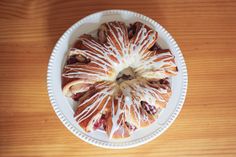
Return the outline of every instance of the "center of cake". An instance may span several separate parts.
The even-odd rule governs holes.
[[[125,81],[130,80],[132,80],[136,78],[135,72],[134,72],[133,68],[129,67],[127,68],[126,68],[118,73],[117,78],[116,76],[116,81],[119,85],[120,84]]]

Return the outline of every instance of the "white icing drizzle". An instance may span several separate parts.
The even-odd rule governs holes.
[[[147,79],[160,79],[169,77],[177,74],[176,66],[173,55],[169,52],[156,53],[148,50],[157,40],[157,33],[143,24],[134,37],[130,41],[128,38],[128,34],[126,26],[120,22],[110,22],[106,24],[107,30],[107,44],[101,44],[95,40],[85,37],[81,37],[82,44],[88,49],[84,50],[72,48],[69,53],[69,56],[78,55],[82,55],[90,59],[90,63],[82,65],[66,65],[64,69],[63,76],[67,78],[74,78],[96,83],[95,88],[98,91],[79,104],[78,109],[85,108],[75,116],[75,117],[79,124],[89,117],[94,121],[98,120],[102,116],[98,116],[98,114],[104,114],[108,104],[111,103],[110,108],[112,125],[109,135],[111,139],[118,130],[123,131],[121,136],[125,137],[125,121],[138,128],[142,127],[144,122],[151,123],[152,120],[146,111],[141,106],[140,102],[144,101],[153,106],[160,109],[158,102],[167,103],[165,98],[168,94],[169,96],[170,88],[166,85],[159,86],[158,88],[151,86]],[[116,77],[119,73],[119,72],[128,67],[130,67],[135,70],[136,78],[132,80],[122,82],[121,84],[116,84]],[[91,131],[91,128],[94,123],[89,122],[88,127]],[[94,117],[90,117],[95,113],[97,113]],[[102,109],[98,112],[98,108]],[[118,110],[115,112],[115,107]],[[118,95],[116,89],[118,89]]]
[[[114,133],[120,128],[122,121],[120,120],[119,122],[120,115],[124,113],[124,108],[125,107],[121,108],[121,104],[123,99],[123,94],[121,97],[117,97],[118,101],[117,106],[117,110],[115,113],[115,107],[114,100],[113,98],[112,105],[112,126],[111,131],[109,137],[112,138]]]

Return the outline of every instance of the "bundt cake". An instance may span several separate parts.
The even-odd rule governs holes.
[[[81,128],[87,132],[96,131],[97,129],[104,130],[110,138],[123,138],[128,137],[136,130],[147,126],[151,124],[157,119],[160,112],[167,104],[171,94],[171,87],[169,82],[169,78],[176,75],[178,71],[174,58],[170,50],[161,48],[157,43],[158,33],[146,25],[140,22],[136,22],[127,26],[124,22],[112,21],[101,25],[98,29],[96,37],[86,34],[80,36],[68,53],[67,59],[63,69],[62,78],[62,89],[65,96],[70,97],[78,104],[74,116]]]

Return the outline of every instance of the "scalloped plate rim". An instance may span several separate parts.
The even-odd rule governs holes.
[[[75,135],[84,141],[91,144],[99,147],[117,149],[130,148],[139,146],[144,144],[154,139],[160,135],[170,127],[173,122],[174,122],[181,110],[183,106],[187,92],[188,78],[187,70],[183,55],[175,40],[173,38],[160,24],[148,17],[136,12],[125,10],[117,10],[113,9],[115,10],[106,10],[97,12],[89,15],[83,18],[74,24],[68,29],[63,34],[57,42],[53,49],[52,53],[50,57],[48,65],[47,78],[47,86],[49,98],[52,106],[56,114],[61,121],[68,130],[69,130]],[[74,128],[72,124],[66,119],[62,112],[59,108],[53,94],[52,89],[52,84],[51,73],[53,66],[55,56],[57,52],[57,47],[61,44],[65,37],[70,32],[74,30],[81,23],[87,19],[91,18],[99,14],[104,14],[102,15],[108,14],[108,15],[113,13],[124,14],[130,14],[139,18],[145,21],[147,21],[151,23],[155,26],[161,28],[165,34],[171,41],[171,42],[175,47],[180,58],[182,71],[183,71],[183,80],[182,93],[179,99],[178,105],[177,105],[176,109],[164,126],[157,130],[151,135],[135,140],[136,142],[130,141],[132,142],[114,143],[109,143],[98,141],[100,140],[93,139],[89,136],[83,134],[85,133],[80,132]]]

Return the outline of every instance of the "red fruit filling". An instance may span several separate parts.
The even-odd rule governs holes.
[[[132,131],[135,131],[137,129],[136,126],[133,125],[127,122],[125,122],[126,126]]]
[[[157,113],[157,110],[155,106],[149,104],[145,101],[141,101],[141,105],[144,110],[149,114],[152,114],[153,115]]]
[[[102,127],[105,128],[106,126],[105,127],[106,119],[104,114],[103,114],[100,119],[97,120],[94,124],[93,129],[95,130]]]

